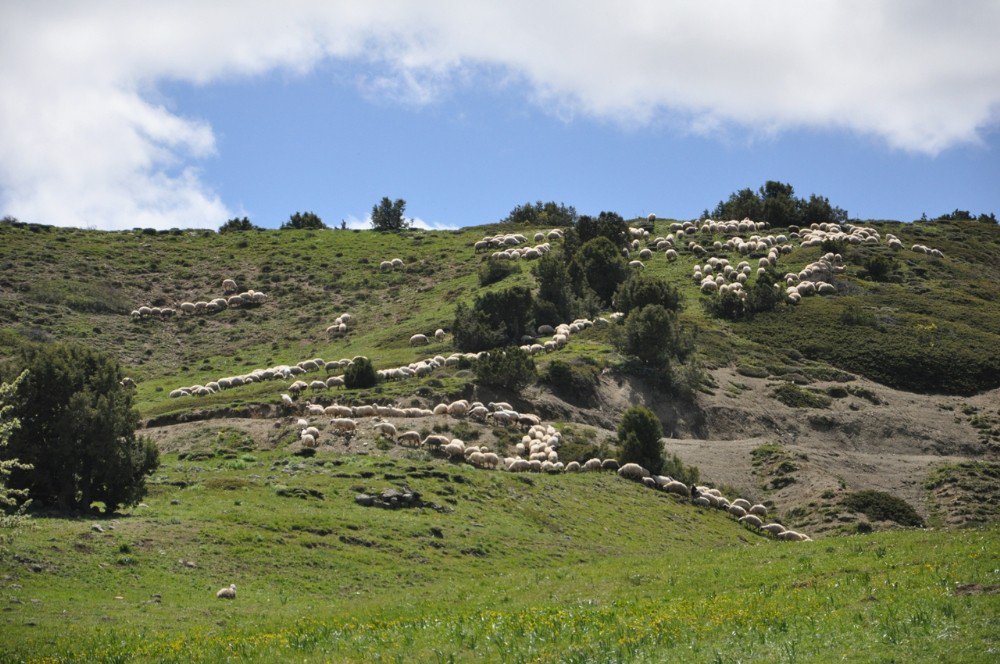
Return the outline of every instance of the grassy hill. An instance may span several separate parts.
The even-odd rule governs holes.
[[[41,513],[0,548],[0,661],[275,661],[667,661],[992,661],[998,645],[996,482],[1000,408],[992,391],[1000,386],[1000,227],[977,222],[878,223],[876,229],[944,250],[945,259],[880,246],[843,247],[847,271],[836,277],[838,292],[736,323],[709,317],[690,274],[702,260],[685,251],[671,264],[658,252],[645,270],[668,278],[684,297],[681,318],[695,332],[697,360],[713,373],[694,404],[679,403],[631,376],[606,327],[575,333],[567,348],[536,358],[541,372],[554,359],[585,360],[602,372],[594,402],[570,402],[543,382],[507,399],[577,433],[566,437],[575,452],[598,450],[624,406],[641,398],[688,437],[682,452],[704,460],[704,481],[768,501],[777,513],[818,528],[839,524],[848,490],[881,488],[897,458],[906,471],[892,480],[909,498],[925,494],[930,525],[975,525],[961,530],[907,529],[796,544],[765,539],[724,515],[606,474],[520,475],[474,470],[360,435],[349,444],[324,446],[314,457],[297,456],[294,421],[271,410],[290,381],[259,382],[204,397],[168,398],[170,390],[274,365],[367,355],[379,369],[454,351],[450,338],[412,349],[409,336],[451,326],[455,305],[480,293],[475,240],[511,227],[389,234],[350,231],[102,232],[0,223],[0,362],[30,342],[75,339],[114,354],[137,383],[137,406],[165,453],[144,506],[99,520]],[[448,397],[485,395],[467,368],[447,367],[426,376],[360,390],[326,390],[306,395],[326,402],[431,404]],[[220,296],[224,277],[269,295],[263,306],[167,320],[132,320],[128,312],[141,305],[166,306]],[[356,505],[355,494],[409,486],[439,508],[387,510]],[[891,281],[872,282],[863,265],[874,254],[898,261]],[[817,246],[782,255],[780,271],[796,271],[825,253]],[[517,436],[462,425],[451,427],[501,449]],[[357,321],[345,338],[330,338],[323,330],[344,311]],[[527,261],[519,272],[488,288],[535,284]],[[254,438],[228,427],[229,420],[253,414]],[[214,591],[232,582],[239,586],[235,602],[216,600]],[[406,265],[401,271],[380,272],[378,262],[399,256]],[[668,234],[670,220],[657,220],[653,236]],[[753,466],[763,450],[785,456]]]
[[[663,661],[682,657],[700,661],[827,661],[842,658],[861,661],[990,661],[989,648],[996,648],[997,529],[885,533],[804,543],[775,542],[748,531],[720,512],[701,509],[609,474],[534,476],[489,473],[443,462],[325,453],[304,460],[281,450],[244,452],[229,444],[230,454],[192,461],[168,454],[143,506],[112,519],[35,518],[0,564],[6,612],[0,622],[0,661],[350,661]],[[423,500],[444,508],[386,510],[354,504],[355,493],[405,485],[419,491]],[[236,601],[216,600],[214,590],[233,581],[238,587]]]

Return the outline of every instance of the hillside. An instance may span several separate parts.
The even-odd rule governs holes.
[[[69,661],[216,661],[228,655],[249,660],[476,659],[592,661],[665,659],[791,661],[827,659],[831,651],[864,661],[884,657],[980,661],[995,646],[997,516],[1000,497],[1000,227],[979,222],[877,223],[864,225],[899,237],[904,247],[838,245],[846,269],[833,278],[836,291],[737,322],[710,317],[691,271],[707,259],[682,242],[672,263],[658,250],[643,268],[677,285],[704,381],[690,399],[649,385],[616,349],[614,324],[581,329],[563,348],[534,356],[540,377],[556,358],[587,369],[595,379],[590,395],[573,394],[542,379],[517,394],[477,385],[467,362],[366,389],[307,389],[290,409],[281,402],[293,379],[264,380],[200,396],[168,396],[180,388],[318,357],[330,361],[364,355],[380,370],[457,352],[450,335],[456,305],[486,291],[536,283],[529,260],[500,282],[481,288],[475,242],[487,234],[544,232],[550,229],[500,226],[395,234],[352,231],[102,232],[0,223],[0,360],[15,359],[25,343],[75,339],[116,356],[134,381],[143,430],[165,454],[143,506],[95,521],[41,513],[0,555],[8,613],[0,625],[0,659],[18,661],[43,653]],[[561,431],[560,461],[616,456],[615,427],[627,406],[645,403],[664,424],[664,448],[701,471],[701,482],[767,506],[772,518],[815,537],[813,543],[779,542],[739,525],[728,515],[605,473],[517,474],[479,470],[384,440],[364,417],[353,436],[335,436],[327,415],[307,418],[321,432],[318,450],[302,449],[297,421],[306,402],[429,408],[458,398],[507,402]],[[510,455],[523,431],[463,418],[425,415],[387,420],[422,434],[443,433]],[[226,278],[267,295],[262,304],[169,318],[135,318],[130,311],[219,298]],[[386,511],[355,504],[356,493],[415,489],[430,506]],[[831,247],[791,245],[778,270],[795,273],[818,259]],[[891,279],[875,282],[865,266],[874,255],[893,261]],[[215,602],[212,592],[231,581],[240,587],[236,603]],[[343,312],[354,316],[346,336],[332,336],[324,330]],[[674,220],[657,219],[648,239],[669,234]],[[699,232],[694,239],[706,246],[729,237]],[[914,243],[942,250],[942,258],[907,249]],[[759,258],[715,249],[734,263]],[[380,262],[400,258],[403,268],[383,272]],[[307,371],[297,379],[326,379],[328,371]],[[426,347],[408,344],[417,333],[431,337]],[[931,529],[903,528],[915,518]],[[857,623],[883,626],[859,634]]]

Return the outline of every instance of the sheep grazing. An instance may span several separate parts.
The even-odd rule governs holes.
[[[783,525],[776,523],[769,523],[769,524],[762,525],[760,529],[774,536],[778,536],[786,530]]]
[[[748,514],[738,519],[739,523],[752,526],[756,528],[760,528],[763,524],[762,520],[757,516],[752,514]]]
[[[646,469],[639,465],[634,463],[626,463],[618,469],[618,475],[624,478],[639,481],[650,477],[650,472]]]
[[[584,463],[582,467],[582,471],[598,471],[602,469],[602,464],[601,460],[596,458],[592,458]]]
[[[380,270],[384,272],[392,270],[393,268],[392,262],[387,260],[382,260],[379,265]]]
[[[619,468],[619,464],[617,460],[613,459],[606,459],[601,462],[601,470],[617,471]]]
[[[385,437],[391,439],[395,439],[397,436],[397,429],[393,424],[386,422],[382,422],[374,425],[373,430]],[[419,434],[418,439],[419,441]]]
[[[236,599],[236,588],[237,588],[235,584],[232,584],[228,587],[224,587],[217,591],[216,596],[217,598],[228,599]]]
[[[444,330],[440,328],[438,328],[435,332],[434,334],[435,338],[439,340],[443,340],[445,338],[446,334]]]
[[[689,487],[685,484],[676,480],[674,480],[669,482],[662,487],[664,491],[682,496],[689,496]]]
[[[747,513],[743,507],[735,504],[730,504],[727,511],[732,515],[738,518],[746,517]]]
[[[238,287],[236,283],[233,279],[224,279],[222,283],[223,290],[225,294],[234,293],[238,291]]]
[[[760,504],[756,504],[746,511],[750,514],[758,516],[762,518],[767,518],[767,509],[764,505]]]
[[[418,346],[427,345],[429,342],[427,336],[423,334],[415,334],[410,337],[409,342],[410,346]]]
[[[751,503],[745,499],[739,498],[731,502],[732,504],[740,507],[745,510],[749,511],[751,507]]]
[[[335,418],[330,420],[330,425],[337,431],[341,433],[350,433],[355,431],[357,427],[357,423],[353,419],[347,418]]]

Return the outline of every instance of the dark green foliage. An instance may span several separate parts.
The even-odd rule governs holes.
[[[486,292],[476,298],[474,308],[485,315],[491,327],[501,333],[509,341],[519,343],[522,336],[526,333],[533,307],[533,299],[530,289],[525,286],[515,286],[507,289]]]
[[[290,216],[289,220],[283,223],[280,228],[283,230],[288,229],[311,230],[318,230],[327,228],[319,216],[312,212],[305,212],[303,213],[297,212]]]
[[[773,226],[785,227],[791,225],[798,225],[816,223],[841,223],[847,221],[848,215],[845,210],[831,205],[826,197],[811,194],[808,199],[796,198],[792,185],[769,180],[756,192],[748,188],[732,193],[727,201],[720,201],[711,214],[714,219],[738,219],[749,218],[756,221],[767,221]]]
[[[622,351],[628,355],[635,357],[648,368],[668,368],[672,356],[676,355],[682,344],[680,327],[675,313],[666,309],[659,305],[649,305],[631,314],[625,319],[624,333],[620,342]]]
[[[898,261],[883,255],[874,255],[865,259],[864,266],[866,272],[869,279],[879,282],[886,282],[891,280],[895,272],[899,269],[899,265]]]
[[[498,282],[511,275],[522,272],[519,263],[513,261],[490,259],[486,260],[479,268],[478,276],[480,285],[485,286]]]
[[[254,230],[260,230],[260,228],[252,224],[248,217],[239,218],[238,217],[227,220],[219,229],[219,233],[240,232]]]
[[[732,291],[714,296],[706,297],[702,299],[703,306],[708,313],[715,317],[733,321],[750,320],[758,313],[772,311],[778,307],[784,300],[784,292],[773,285],[776,281],[780,281],[780,277],[769,268],[766,273],[756,278],[752,285],[747,289],[745,299]]]
[[[627,315],[634,310],[640,309],[647,305],[655,304],[672,311],[678,311],[680,303],[680,295],[677,289],[669,284],[666,279],[642,272],[636,272],[627,278],[619,287],[614,298],[615,308]]]
[[[6,458],[15,458],[34,467],[30,470],[17,470],[10,476],[11,487],[27,490],[36,504],[77,510],[89,508],[93,502],[102,502],[108,511],[138,503],[146,493],[145,477],[158,467],[158,450],[151,441],[134,436],[140,418],[133,406],[133,391],[119,385],[123,377],[117,361],[80,344],[56,343],[25,348],[20,363],[28,372],[14,396],[13,415],[20,420],[20,427],[11,437],[9,448],[2,452]]]
[[[582,295],[586,289],[591,289],[604,304],[610,304],[613,294],[628,275],[627,266],[620,249],[605,237],[601,236],[586,242],[581,246],[574,259],[570,270],[578,295]]]
[[[536,377],[536,369],[534,361],[526,352],[515,346],[511,346],[501,349],[493,350],[487,353],[475,363],[475,375],[478,383],[489,386],[500,387],[517,392],[533,382]]]
[[[477,352],[496,347],[502,342],[503,335],[492,326],[488,317],[483,311],[460,302],[456,306],[452,330],[455,347],[465,352]]]
[[[667,476],[673,479],[689,485],[694,485],[698,483],[700,479],[700,471],[698,467],[684,464],[675,453],[665,457],[664,463],[659,474]]]
[[[792,383],[784,383],[775,389],[772,394],[778,400],[788,406],[798,408],[827,408],[831,402],[831,398],[825,395],[816,393],[810,390],[801,388]]]
[[[410,223],[404,216],[406,202],[402,199],[391,200],[387,197],[382,197],[380,203],[372,207],[371,223],[375,231],[396,232],[409,228]]]
[[[623,449],[618,460],[622,463],[637,463],[654,474],[660,474],[665,462],[663,447],[660,440],[663,436],[662,425],[653,412],[643,406],[631,406],[623,415],[618,428],[618,439]]]
[[[627,223],[620,215],[614,212],[602,211],[596,218],[588,216],[581,216],[578,221],[576,227],[581,243],[585,244],[591,240],[600,237],[606,238],[616,247],[622,247],[626,244],[629,235]]]
[[[566,264],[570,265],[575,257],[577,252],[582,244],[576,228],[572,226],[564,229],[561,253]]]
[[[998,223],[995,213],[985,214],[981,214],[976,217],[967,210],[963,210],[955,209],[954,212],[943,214],[933,220],[938,221],[970,221],[975,220],[981,222],[994,224]]]
[[[538,201],[533,204],[529,202],[515,207],[502,222],[507,223],[536,225],[541,226],[570,226],[577,220],[577,213],[574,207],[551,201],[545,203]]]
[[[849,510],[863,514],[873,521],[893,521],[904,526],[923,527],[924,521],[915,510],[905,501],[888,493],[871,490],[866,490],[850,494],[843,499],[842,504]]]
[[[555,325],[572,320],[580,313],[581,305],[575,293],[570,275],[563,258],[559,252],[553,252],[545,255],[538,261],[532,270],[539,284],[538,294],[535,303],[535,320],[537,324],[546,324]]]
[[[549,364],[544,376],[545,382],[549,384],[555,392],[575,400],[586,401],[594,397],[598,382],[599,368],[591,364],[566,362],[561,360],[554,360]]]
[[[368,358],[360,358],[354,360],[346,369],[344,373],[344,384],[347,389],[369,388],[375,386],[378,381],[378,377],[373,365]]]

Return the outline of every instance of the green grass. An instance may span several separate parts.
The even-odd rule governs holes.
[[[955,595],[958,584],[997,584],[996,555],[998,530],[908,531],[798,543],[775,542],[747,531],[721,512],[701,509],[609,474],[522,476],[475,470],[438,461],[321,453],[309,460],[261,450],[237,469],[225,458],[182,461],[168,454],[144,506],[110,521],[39,515],[4,548],[0,563],[4,600],[15,609],[0,617],[0,661],[323,661],[660,661],[684,658],[700,661],[826,661],[843,658],[861,661],[988,661],[998,643],[992,619],[1000,605],[996,594]],[[405,484],[452,511],[376,509],[354,505],[354,494]],[[239,586],[235,602],[216,600],[213,591],[233,581]],[[222,432],[220,445],[231,450],[230,434]]]
[[[774,389],[772,393],[775,399],[788,406],[798,408],[827,408],[832,403],[832,399],[828,396],[806,389],[801,388],[792,383],[783,383]]]

